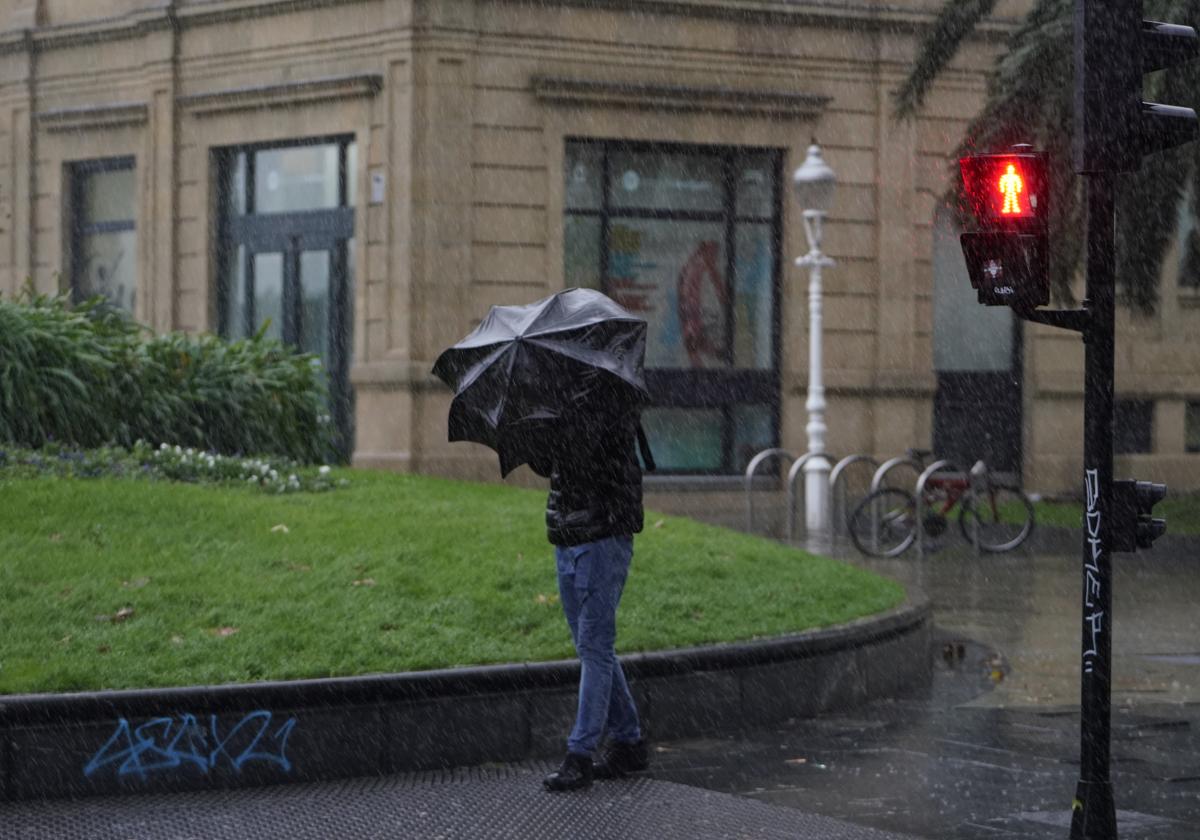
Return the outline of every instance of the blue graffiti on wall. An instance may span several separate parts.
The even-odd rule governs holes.
[[[263,761],[289,771],[293,768],[286,754],[288,739],[297,722],[295,717],[290,718],[271,734],[272,713],[264,709],[247,714],[223,736],[219,735],[217,715],[210,715],[210,725],[206,731],[192,714],[152,719],[133,729],[125,718],[120,719],[112,735],[83,768],[84,777],[90,777],[100,769],[115,765],[118,777],[134,775],[144,780],[149,774],[187,765],[193,765],[206,774],[223,760],[239,772],[248,762]]]

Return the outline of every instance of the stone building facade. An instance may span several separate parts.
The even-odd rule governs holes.
[[[992,57],[1028,3],[1004,1],[940,82],[923,116],[906,124],[891,119],[891,98],[940,0],[271,0],[0,0],[0,292],[13,293],[29,279],[39,291],[103,292],[151,327],[244,335],[260,327],[323,357],[359,465],[477,478],[495,478],[495,456],[478,446],[445,442],[449,393],[429,375],[434,358],[476,324],[491,304],[528,302],[569,285],[597,285],[646,315],[651,324],[650,369],[661,399],[646,421],[661,462],[685,484],[719,486],[766,445],[804,451],[808,357],[807,277],[791,265],[808,248],[788,180],[815,136],[840,179],[825,245],[838,264],[825,273],[825,372],[831,453],[890,456],[913,446],[953,449],[981,439],[1032,489],[1052,493],[1076,488],[1080,467],[1082,345],[1076,336],[1013,324],[1008,313],[978,309],[967,294],[954,231],[940,205],[960,131],[979,106]],[[1198,486],[1200,418],[1200,293],[1169,270],[1157,316],[1121,319],[1118,352],[1119,472]]]

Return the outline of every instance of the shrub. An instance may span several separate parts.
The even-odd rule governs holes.
[[[138,439],[234,455],[273,454],[311,464],[335,457],[324,380],[316,356],[296,353],[261,331],[251,338],[228,342],[211,335],[191,336],[179,332],[155,336],[98,297],[71,308],[63,296],[35,295],[27,291],[15,301],[0,300],[0,441],[37,449],[52,441],[89,449],[107,445],[131,447]]]

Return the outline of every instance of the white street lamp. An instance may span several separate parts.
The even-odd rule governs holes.
[[[810,272],[809,297],[810,325],[810,369],[806,408],[809,418],[806,430],[808,438],[808,453],[813,454],[804,465],[806,523],[810,544],[819,547],[828,546],[831,537],[829,476],[831,465],[823,455],[825,448],[826,425],[824,417],[826,405],[823,382],[822,337],[822,267],[835,265],[833,261],[820,251],[823,221],[832,202],[836,184],[836,175],[823,159],[821,150],[814,140],[804,162],[793,174],[793,193],[802,211],[810,251],[794,261],[798,267],[808,267]]]

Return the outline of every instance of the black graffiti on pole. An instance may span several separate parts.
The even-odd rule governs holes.
[[[174,717],[157,717],[133,728],[127,719],[120,718],[112,735],[83,768],[83,775],[89,778],[103,768],[115,765],[118,778],[133,775],[143,780],[149,775],[185,766],[194,766],[206,775],[223,761],[239,772],[248,763],[258,761],[276,765],[289,773],[293,766],[286,754],[288,738],[298,722],[293,716],[271,733],[272,713],[264,709],[245,714],[223,737],[219,732],[217,715],[211,714],[208,728],[201,726],[194,715],[185,713]]]
[[[1087,541],[1090,548],[1090,557],[1085,566],[1085,606],[1090,612],[1085,613],[1084,622],[1090,633],[1091,647],[1083,652],[1083,668],[1085,673],[1092,673],[1094,663],[1098,650],[1098,640],[1103,631],[1103,611],[1096,608],[1096,603],[1100,597],[1102,584],[1100,576],[1099,559],[1102,552],[1101,528],[1102,520],[1101,512],[1097,509],[1099,490],[1098,470],[1088,469],[1085,473],[1085,494],[1087,507],[1086,514]]]

